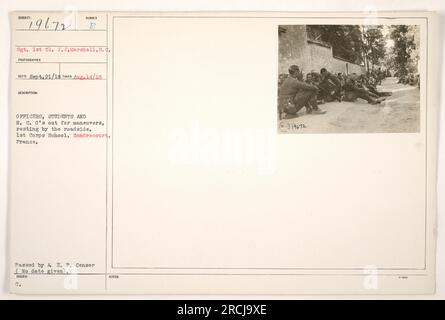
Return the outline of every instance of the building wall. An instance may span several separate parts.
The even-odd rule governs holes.
[[[283,26],[286,30],[286,32],[279,36],[279,73],[284,74],[288,73],[289,66],[294,64],[299,66],[301,68],[305,68],[308,64],[307,59],[308,61],[307,52],[308,51],[307,44],[307,40],[306,25],[294,25],[292,26]]]
[[[337,73],[342,72],[340,73],[350,74],[354,73],[358,74],[362,74],[366,72],[366,71],[365,67],[360,65],[348,62],[344,60],[333,57],[331,61],[332,68],[331,71]]]
[[[335,73],[354,73],[361,74],[365,72],[364,67],[359,65],[335,58],[332,53],[332,47],[308,41],[306,29],[306,26],[283,26],[286,30],[286,32],[279,36],[279,74],[286,74],[290,65],[294,64],[298,65],[305,74],[312,71],[319,72],[321,68],[325,68],[329,71]]]
[[[309,56],[309,61],[310,69],[304,71],[306,73],[311,71],[320,72],[320,68],[325,68],[331,71],[332,69],[331,64],[332,66],[332,61],[333,57],[332,52],[332,47],[323,46],[318,44],[311,43],[307,43]]]

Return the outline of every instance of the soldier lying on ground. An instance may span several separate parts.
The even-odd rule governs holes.
[[[380,102],[386,99],[387,93],[383,94],[376,89],[376,87],[372,85],[368,85],[366,81],[366,76],[361,75],[356,79],[356,83],[357,87],[365,89],[369,96],[373,98],[378,102]]]
[[[289,77],[285,79],[279,89],[278,97],[279,101],[278,101],[280,117],[282,112],[286,113],[287,118],[297,117],[298,111],[305,106],[307,107],[307,113],[320,114],[326,113],[318,109],[316,98],[318,91],[317,87],[306,83],[300,80],[302,76],[298,66],[292,64],[289,68]]]
[[[352,74],[346,77],[346,79],[344,89],[345,89],[345,93],[344,100],[347,101],[354,101],[358,98],[365,99],[368,103],[373,104],[379,104],[381,101],[375,97],[377,96],[373,94],[361,86],[360,86],[358,82],[357,83],[358,78],[356,74]]]
[[[383,92],[378,91],[375,84],[371,78],[365,75],[361,75],[358,79],[359,84],[366,89],[371,93],[371,96],[375,95],[375,97],[381,97],[390,96],[393,94],[390,92]]]

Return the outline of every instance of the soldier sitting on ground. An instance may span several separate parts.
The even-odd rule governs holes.
[[[306,75],[306,79],[305,82],[318,88],[319,90],[319,81],[317,81],[317,79],[319,80],[320,79],[319,74],[312,71]],[[325,103],[324,99],[320,98],[319,99],[319,94],[317,94],[317,103],[319,104],[323,104]]]
[[[399,78],[397,83],[406,84],[407,84],[407,82],[408,76],[404,74],[402,74],[397,77]]]
[[[339,72],[337,75],[338,80],[339,80],[342,87],[342,89],[345,84],[345,80],[346,76],[342,73]]]
[[[311,72],[313,81],[318,85],[319,85],[322,79],[321,80],[321,76],[320,73],[317,72],[313,70]]]
[[[408,77],[408,84],[412,86],[417,86],[418,84],[418,78],[414,73],[410,73]]]
[[[291,65],[289,68],[289,77],[285,79],[279,89],[278,100],[279,98],[278,105],[281,118],[281,112],[286,113],[286,118],[298,117],[298,111],[305,106],[310,106],[309,113],[317,114],[321,114],[325,113],[318,108],[316,97],[319,89],[316,86],[308,84],[300,80],[302,76],[299,67],[295,65]]]
[[[278,78],[278,87],[280,87],[284,81],[288,76],[287,74],[280,74]]]
[[[341,101],[342,99],[341,93],[342,87],[338,77],[329,72],[328,72],[326,68],[322,68],[320,71],[321,81],[319,85],[320,91],[321,96],[327,101],[332,101],[336,100]]]

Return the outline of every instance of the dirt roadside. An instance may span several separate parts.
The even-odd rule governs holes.
[[[359,99],[354,102],[332,102],[323,104],[319,106],[322,110],[328,111],[324,114],[320,115],[305,114],[304,107],[299,113],[299,117],[291,119],[281,120],[278,121],[278,132],[283,133],[373,133],[396,132],[418,132],[420,125],[420,94],[418,88],[409,85],[397,84],[397,78],[388,78],[383,81],[382,85],[377,88],[381,91],[390,91],[394,93],[381,104],[377,105],[370,105],[366,101]]]

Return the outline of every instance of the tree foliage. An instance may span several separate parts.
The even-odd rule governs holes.
[[[377,66],[386,68],[390,67],[400,75],[404,75],[417,72],[417,62],[419,58],[419,33],[418,26],[412,25],[394,25],[389,27],[389,35],[386,31],[388,28],[381,25],[368,26],[350,25],[307,25],[308,36],[311,40],[330,45],[333,51],[333,55],[351,62],[359,64],[365,62],[368,71],[373,71]],[[386,47],[386,43],[389,38],[393,40],[393,46],[391,50]]]
[[[360,26],[356,25],[308,25],[309,33],[313,39],[327,43],[332,46],[334,56],[336,56],[354,63],[362,63],[363,59],[362,53],[363,49],[363,41]]]
[[[418,44],[416,40],[416,36],[418,33],[418,29],[407,25],[395,25],[391,27],[390,36],[394,43],[392,50],[392,59],[391,63],[392,67],[397,73],[399,76],[403,76],[411,72],[417,72]]]
[[[385,38],[382,31],[383,26],[379,25],[380,26],[363,26],[362,30],[363,42],[363,51],[365,58],[368,70],[374,70],[375,66],[380,64],[381,60],[384,59],[386,51],[385,48]]]

